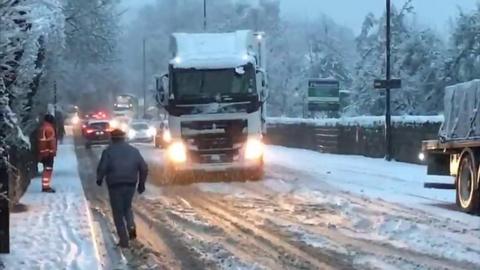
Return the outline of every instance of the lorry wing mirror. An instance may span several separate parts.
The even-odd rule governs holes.
[[[164,75],[156,77],[155,78],[156,99],[158,103],[163,105],[165,102],[166,91],[165,86],[165,80],[168,79],[168,74],[164,74]]]
[[[260,69],[256,71],[258,72],[257,73],[261,74],[260,78],[261,80],[261,84],[262,88],[260,93],[261,95],[262,101],[266,101],[268,98],[268,85],[266,76],[266,72],[264,70]]]

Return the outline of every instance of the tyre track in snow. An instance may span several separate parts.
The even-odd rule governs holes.
[[[225,233],[220,239],[224,248],[234,254],[243,261],[251,262],[252,258],[262,261],[264,265],[271,269],[344,269],[352,269],[352,261],[341,254],[329,253],[324,253],[319,249],[312,249],[298,242],[290,241],[282,236],[278,232],[270,231],[265,228],[260,228],[255,223],[246,222],[241,219],[241,215],[231,209],[223,209],[212,200],[207,199],[212,195],[190,186],[168,186],[163,186],[163,195],[169,198],[179,198],[184,201],[188,202],[201,218],[207,220],[216,227]],[[147,160],[150,168],[155,167],[151,172],[152,183],[161,183],[161,181],[154,181],[161,178],[161,167],[159,170],[159,164],[151,163],[152,160]],[[151,150],[147,148],[141,150],[150,152],[147,157],[151,156]],[[235,247],[232,249],[230,242],[235,242]],[[208,238],[208,235],[202,235],[198,238]],[[190,230],[193,228],[188,226],[183,230]],[[193,236],[195,232],[190,231]],[[260,254],[264,256],[257,256]]]
[[[274,222],[266,226],[249,223],[243,221],[250,219],[273,221],[279,220],[278,216],[268,215],[264,216],[254,215],[245,215],[232,202],[230,194],[222,197],[215,193],[205,192],[190,186],[180,187],[164,186],[164,195],[173,198],[177,196],[188,201],[199,215],[207,219],[227,232],[234,234],[238,232],[256,236],[255,232],[265,235],[265,231],[269,232],[268,236],[275,235],[275,240],[270,242],[285,242],[304,252],[318,256],[320,248],[309,246],[296,235],[291,232],[286,231],[285,226],[280,226]],[[479,266],[468,262],[452,260],[442,257],[394,246],[379,240],[362,239],[355,235],[355,231],[350,233],[346,227],[335,231],[328,228],[303,224],[298,220],[292,218],[292,213],[287,213],[286,218],[280,221],[289,226],[298,226],[307,234],[317,237],[318,236],[346,247],[358,255],[384,258],[396,267],[407,267],[433,269],[474,269]],[[362,216],[369,217],[388,213],[389,219],[406,221],[414,223],[425,223],[437,229],[458,231],[455,225],[447,224],[437,217],[421,213],[417,210],[399,205],[355,195],[330,187],[326,182],[323,191],[332,193],[336,196],[362,210]],[[312,178],[311,175],[278,166],[268,166],[267,171],[267,178],[282,179],[289,181],[295,181],[299,178]],[[228,183],[235,187],[231,189],[244,190],[246,194],[259,198],[266,197],[271,200],[273,195],[268,189],[256,186],[258,183]],[[348,255],[328,251],[323,253],[323,261],[327,261],[330,256],[336,268],[361,268],[365,266],[358,264],[353,265],[352,258],[348,258]],[[328,209],[333,217],[352,214],[337,208]],[[259,240],[253,244],[257,253],[261,250],[267,250],[264,239]],[[261,200],[252,202],[251,197],[246,200],[258,208],[263,206]],[[300,202],[290,201],[289,204],[296,207],[309,209]],[[296,190],[292,190],[283,194],[277,194],[281,198],[285,197],[289,198]],[[272,252],[263,254],[268,257],[275,257]],[[310,262],[303,257],[296,261]],[[344,258],[344,266],[337,258]],[[237,243],[242,243],[242,239],[236,239]],[[226,242],[232,239],[225,238],[222,242]],[[293,252],[293,257],[299,258],[295,252]],[[315,212],[319,209],[311,209]],[[325,265],[319,268],[329,267]],[[279,266],[288,267],[284,264]]]
[[[209,224],[208,228],[199,225],[181,216],[173,217],[169,215],[177,230],[184,232],[191,237],[203,242],[203,245],[209,245],[215,249],[214,253],[221,253],[220,249],[239,264],[247,265],[247,269],[255,268],[255,265],[260,265],[269,269],[309,269],[311,264],[304,262],[299,262],[299,259],[292,256],[285,256],[286,252],[281,252],[282,250],[270,244],[259,241],[255,235],[250,234],[251,230],[240,228],[216,215],[207,214],[194,205],[193,211],[205,222]],[[224,256],[218,260],[229,259]],[[186,200],[183,196],[180,200]],[[171,196],[173,198],[179,196]]]
[[[169,216],[158,218],[164,220],[170,220],[178,230],[187,231],[189,235],[194,236],[198,239],[204,239],[220,241],[222,248],[231,253],[240,260],[248,264],[259,260],[261,265],[273,269],[352,269],[351,262],[339,260],[341,254],[324,254],[319,250],[312,250],[305,246],[299,248],[300,243],[289,241],[277,233],[260,228],[253,223],[245,222],[239,219],[240,215],[236,212],[224,211],[206,198],[211,195],[190,186],[163,186],[163,196],[178,204],[185,202],[190,204],[199,217],[206,220],[217,228],[203,233],[186,221],[180,221],[176,218]],[[161,170],[157,160],[150,159],[153,150],[141,148],[141,150],[150,152],[146,155],[150,168],[156,168],[151,171],[151,177],[153,183],[161,183]],[[223,231],[222,235],[217,235],[219,230]],[[151,213],[155,213],[155,209],[149,209]]]
[[[341,254],[330,253],[320,249],[311,249],[301,243],[293,241],[278,231],[266,226],[260,226],[248,220],[243,219],[238,212],[212,200],[203,198],[190,198],[200,210],[203,215],[213,219],[217,219],[220,224],[228,224],[232,226],[242,233],[252,236],[260,247],[267,247],[279,253],[277,258],[280,259],[287,268],[312,269],[351,269],[353,266],[349,259]]]

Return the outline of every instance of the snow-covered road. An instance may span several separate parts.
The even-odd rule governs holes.
[[[135,209],[140,229],[140,244],[144,252],[150,251],[150,263],[162,269],[353,269],[480,269],[480,218],[460,213],[454,209],[454,195],[452,191],[425,190],[422,185],[426,179],[424,166],[399,163],[388,163],[382,160],[351,156],[326,155],[309,151],[268,146],[266,158],[267,170],[265,179],[259,182],[197,183],[181,186],[160,186],[159,181],[162,168],[162,152],[149,145],[138,145],[149,164],[151,172],[146,194],[136,198]],[[90,164],[95,164],[102,149],[94,148],[91,152],[78,149],[80,162],[87,162],[90,155]],[[447,178],[435,178],[441,181],[451,181]],[[108,211],[108,207],[103,206],[104,211]],[[98,199],[105,195],[97,194]]]

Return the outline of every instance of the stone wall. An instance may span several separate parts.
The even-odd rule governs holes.
[[[303,122],[287,121],[270,121],[268,128],[267,144],[278,145],[312,150],[327,153],[351,155],[361,155],[369,157],[380,158],[384,157],[385,150],[384,135],[384,127],[382,121],[374,121],[366,123],[354,123],[342,121],[335,122],[329,121],[308,121]],[[405,122],[399,121],[393,123],[392,134],[393,156],[395,160],[403,162],[419,163],[418,156],[421,149],[421,140],[436,139],[441,122],[436,119],[433,121]]]

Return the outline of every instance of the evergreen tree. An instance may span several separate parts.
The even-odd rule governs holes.
[[[398,11],[393,7],[392,16],[392,37],[391,58],[392,78],[398,78],[402,80],[402,88],[392,90],[392,112],[399,115],[408,114],[415,114],[438,113],[441,109],[441,104],[443,84],[440,79],[442,76],[443,44],[431,29],[419,29],[418,25],[409,22],[408,18],[412,16],[413,9],[409,1]],[[385,16],[377,20],[371,13],[365,19],[361,33],[357,40],[357,48],[360,58],[355,69],[355,77],[353,87],[354,93],[350,107],[350,114],[367,114],[380,115],[384,113],[384,91],[372,89],[374,79],[385,79]]]
[[[477,5],[477,9],[469,13],[461,12],[455,22],[449,48],[449,58],[446,62],[446,68],[445,81],[448,85],[480,78],[480,4]]]
[[[55,0],[47,0],[40,2],[32,0],[7,0],[0,4],[0,51],[0,82],[2,94],[3,109],[10,112],[2,115],[4,120],[10,115],[13,120],[9,122],[14,124],[13,133],[5,135],[11,143],[24,141],[23,136],[17,136],[22,130],[28,133],[33,129],[32,125],[37,112],[46,107],[41,98],[41,82],[45,80],[45,74],[49,71],[46,59],[57,57],[55,52],[62,45],[63,35],[62,14],[59,2]]]
[[[122,76],[117,70],[119,50],[117,46],[120,34],[120,29],[119,24],[120,14],[118,10],[119,0],[65,0],[63,8],[65,19],[65,26],[66,44],[63,56],[62,70],[58,82],[58,88],[63,98],[73,101],[81,100],[81,95],[87,93],[96,94],[99,101],[98,105],[111,103],[112,91],[119,87],[118,78]]]

